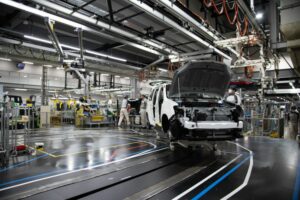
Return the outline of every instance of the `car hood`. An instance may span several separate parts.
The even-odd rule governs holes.
[[[169,97],[184,97],[192,95],[208,96],[219,97],[223,97],[228,87],[231,76],[229,67],[223,63],[218,62],[214,61],[202,61],[198,62],[191,62],[180,68],[175,72],[172,83],[170,88]]]

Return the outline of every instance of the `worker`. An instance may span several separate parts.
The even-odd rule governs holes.
[[[236,87],[233,86],[229,88],[227,98],[226,96],[226,101],[232,103],[236,104],[237,105],[241,105],[241,98],[239,94],[238,95]]]
[[[147,100],[145,95],[141,95],[141,101],[140,108],[141,124],[143,128],[146,128],[147,124],[147,117],[146,110],[147,104]]]
[[[291,109],[290,113],[288,115],[289,126],[289,130],[290,138],[294,140],[296,140],[296,138],[298,134],[298,128],[299,118],[299,114],[296,108],[296,106],[292,106]]]
[[[120,113],[120,116],[118,124],[119,128],[120,127],[122,122],[125,116],[126,119],[126,122],[129,127],[130,124],[128,110],[127,111],[128,107],[128,95],[125,95],[122,101]]]

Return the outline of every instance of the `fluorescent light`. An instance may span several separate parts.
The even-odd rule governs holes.
[[[106,54],[99,53],[94,51],[88,50],[87,50],[84,52],[91,54],[104,57],[108,57],[107,56]]]
[[[168,72],[168,70],[166,69],[159,68],[160,71],[164,72]]]
[[[16,88],[13,90],[18,91],[27,91],[27,89],[23,88]]]
[[[11,59],[7,58],[0,58],[0,60],[5,61],[13,61]]]
[[[57,70],[63,70],[65,68],[61,67],[56,67]]]
[[[54,66],[50,65],[42,65],[45,67],[52,68]]]
[[[262,19],[263,17],[263,13],[257,13],[256,15],[256,19]]]
[[[66,48],[78,51],[81,50],[79,48],[68,45],[64,44],[62,44],[59,46]]]
[[[66,63],[71,63],[75,61],[73,60],[66,60],[68,59],[65,60],[64,58],[63,62]]]
[[[104,76],[109,76],[109,74],[101,74]]]
[[[117,78],[120,78],[120,76],[118,75],[114,76]]]
[[[124,62],[128,62],[126,61],[128,60],[120,58],[112,56],[110,56],[106,54],[101,53],[89,50],[87,50],[84,52],[91,54],[103,57],[112,59]]]
[[[112,56],[106,56],[109,58],[123,62],[127,62],[127,60],[125,59],[120,58]]]
[[[289,85],[294,89],[295,89],[294,84],[291,82],[289,82]]]
[[[125,77],[125,79],[130,79],[130,77]]]
[[[25,61],[24,61],[22,63],[31,65],[35,64],[33,62]]]
[[[117,60],[123,62],[127,62],[127,60],[122,58],[117,58],[119,57],[112,56],[105,54],[97,52],[90,50],[85,50],[86,53],[95,55],[103,57],[112,59]],[[52,43],[50,40],[46,40],[41,38],[33,37],[35,36],[24,35],[25,38],[41,42],[49,44],[53,44]],[[60,44],[60,46],[66,48],[78,51],[80,50],[80,48],[64,44]]]
[[[40,38],[36,37],[27,35],[24,35],[24,39],[25,38],[37,41],[44,43],[51,44],[53,43],[49,40],[47,40]]]
[[[25,75],[24,74],[24,78],[27,78],[29,76]]]
[[[92,71],[89,73],[94,74],[94,72]]]

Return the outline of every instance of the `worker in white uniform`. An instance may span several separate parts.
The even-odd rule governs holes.
[[[236,87],[230,87],[228,91],[228,96],[227,94],[226,101],[232,103],[233,103],[237,105],[241,105],[241,98],[239,94],[238,95]]]
[[[146,110],[147,104],[147,100],[145,96],[146,95],[141,95],[141,101],[140,108],[141,124],[143,128],[146,128],[147,124],[147,117]]]
[[[125,117],[127,125],[129,126],[130,124],[128,110],[127,111],[128,103],[128,96],[126,95],[122,101],[120,113],[120,117],[119,119],[118,126],[121,126],[121,124],[124,118]]]
[[[289,130],[290,138],[294,140],[296,140],[296,138],[298,134],[298,128],[299,118],[299,114],[296,108],[296,106],[292,106],[291,109],[290,113],[288,115],[289,126]]]

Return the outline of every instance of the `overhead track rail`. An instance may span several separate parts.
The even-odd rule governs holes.
[[[135,0],[126,0],[130,3],[138,8],[142,9],[142,10],[159,20],[179,31],[189,37],[193,39],[203,46],[207,48],[210,48],[214,50],[214,52],[223,57],[230,60],[232,59],[231,57],[212,45],[198,36],[192,32],[183,27],[165,15],[160,12],[156,9],[151,7],[144,2],[143,1]]]
[[[170,50],[168,52],[176,54],[176,52],[172,50],[164,48],[164,45],[158,45],[155,43],[150,41],[149,40],[150,44],[146,44],[145,41],[148,41],[129,33],[129,36],[133,36],[131,38],[139,41],[145,45],[141,45],[137,43],[131,42],[127,40],[119,38],[116,38],[110,35],[97,30],[93,28],[87,26],[59,16],[52,14],[46,12],[26,5],[10,0],[0,0],[0,3],[16,8],[44,18],[47,17],[57,22],[59,22],[68,26],[76,28],[81,28],[85,31],[93,34],[123,43],[144,51],[157,55],[165,55],[165,54],[154,49],[158,46],[162,51]],[[73,15],[77,16],[78,19],[82,20],[87,21],[102,28],[108,27],[107,28],[111,30],[112,29],[111,25],[100,22],[95,19],[90,18],[87,16],[75,12]],[[67,13],[71,13],[73,11],[58,5],[45,1],[36,1],[36,3],[40,4],[43,2],[43,4],[49,4],[53,6],[58,8]],[[128,32],[124,31],[120,29],[114,30],[118,34],[124,33],[124,37]],[[151,44],[156,45],[150,48]],[[54,9],[58,11],[57,9],[53,8]],[[106,26],[103,27],[101,25]]]
[[[120,28],[111,24],[106,23],[98,20],[77,12],[71,13],[73,12],[72,10],[54,3],[44,0],[34,0],[32,1],[38,4],[55,10],[60,12],[71,16],[78,19],[79,20],[84,21],[88,23],[99,27],[104,29],[115,33],[131,39],[141,43],[158,50],[165,52],[169,54],[177,54],[177,52],[172,49],[169,48],[165,45],[161,43],[155,42],[151,40],[145,39]],[[5,0],[1,0],[0,2],[6,2]],[[149,49],[148,46],[147,49]]]

